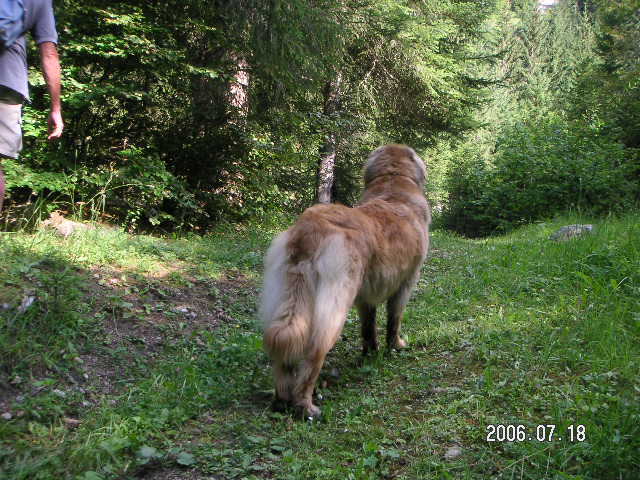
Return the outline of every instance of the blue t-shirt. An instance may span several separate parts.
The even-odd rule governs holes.
[[[0,52],[0,85],[7,87],[21,94],[25,99],[29,99],[28,90],[26,39],[26,32],[31,33],[36,44],[47,42],[57,43],[58,37],[56,30],[52,4],[52,0],[24,0],[25,14],[25,32],[10,48]]]

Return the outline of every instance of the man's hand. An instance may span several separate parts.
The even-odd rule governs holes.
[[[42,72],[49,91],[51,103],[51,109],[48,120],[48,140],[60,138],[64,126],[61,114],[60,87],[60,67],[56,44],[51,42],[42,42],[39,46],[41,61]]]
[[[48,118],[48,140],[51,140],[60,138],[63,130],[64,126],[61,114],[59,111],[51,111]]]

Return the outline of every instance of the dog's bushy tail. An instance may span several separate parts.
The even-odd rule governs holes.
[[[313,297],[308,279],[308,265],[304,262],[297,265],[291,265],[286,249],[287,234],[285,232],[275,239],[266,256],[264,284],[260,312],[264,326],[264,346],[270,356],[285,365],[293,364],[301,358],[310,335]]]

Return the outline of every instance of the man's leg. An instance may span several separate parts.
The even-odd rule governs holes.
[[[5,191],[5,181],[2,163],[2,158],[17,158],[19,152],[22,148],[21,115],[21,104],[19,95],[12,92],[4,88],[0,88],[0,211],[1,213]]]
[[[0,165],[0,214],[2,211],[2,209],[5,191],[5,181],[3,171],[1,164]]]

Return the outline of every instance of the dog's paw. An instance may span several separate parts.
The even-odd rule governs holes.
[[[406,348],[407,346],[407,342],[398,336],[397,338],[387,344],[388,351],[396,350],[400,350]]]
[[[305,417],[312,420],[320,418],[321,414],[321,412],[320,408],[315,405],[311,404],[311,405],[306,407],[305,410]]]
[[[394,348],[397,349],[402,349],[407,347],[407,342],[401,338],[399,337],[398,337],[395,342]]]
[[[312,403],[308,403],[310,404],[298,405],[296,408],[302,418],[306,420],[311,420],[311,421],[319,419],[321,416],[321,409]]]

